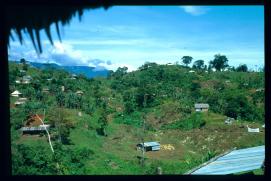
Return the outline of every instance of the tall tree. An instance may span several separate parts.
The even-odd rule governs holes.
[[[217,54],[214,56],[214,60],[212,61],[210,61],[210,63],[211,67],[216,69],[218,71],[224,70],[227,66],[228,68],[228,60],[226,56],[224,55]]]
[[[204,64],[204,60],[198,60],[194,62],[193,67],[193,68],[197,69],[202,70],[205,68]]]
[[[107,136],[107,134],[106,129],[108,125],[107,114],[107,108],[106,103],[100,108],[99,112],[100,110],[100,116],[98,122],[100,123],[101,127],[100,126],[101,133],[103,136]]]
[[[63,91],[59,92],[56,94],[56,98],[57,104],[61,107],[65,105],[65,96],[63,92],[61,92]]]
[[[241,72],[247,72],[248,70],[248,68],[246,64],[243,64],[239,65],[236,69],[236,71]]]
[[[193,58],[190,56],[184,56],[182,57],[182,61],[187,67],[189,63],[190,64]]]

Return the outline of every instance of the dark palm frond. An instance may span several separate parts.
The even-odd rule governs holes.
[[[35,42],[34,33],[33,35],[33,30],[28,27],[27,26],[28,34],[29,34],[33,45],[36,51],[37,52],[38,52],[37,47]]]
[[[41,42],[40,41],[40,37],[39,30],[36,29],[35,32],[38,45],[38,51],[39,49],[38,53],[42,53]]]
[[[53,40],[50,29],[50,25],[55,24],[57,35],[61,43],[61,34],[59,28],[59,22],[63,26],[69,24],[71,20],[74,16],[78,15],[80,21],[83,14],[85,10],[98,8],[102,7],[107,10],[110,6],[102,2],[97,0],[97,4],[93,3],[87,6],[83,5],[79,6],[46,6],[34,5],[36,6],[24,6],[20,7],[18,6],[10,7],[7,12],[7,19],[8,35],[13,41],[14,39],[11,34],[11,30],[15,30],[15,34],[17,35],[19,40],[22,45],[23,43],[23,39],[22,32],[29,34],[32,43],[37,53],[42,53],[42,46],[40,38],[40,33],[39,35],[40,30],[44,29],[47,37],[53,46]],[[96,2],[95,0],[92,2]]]
[[[46,34],[51,44],[54,45],[51,34],[50,29],[50,28],[48,25],[45,29]]]
[[[21,32],[22,31],[18,28],[15,29],[15,30],[21,44],[23,43],[23,38]]]
[[[55,24],[58,37],[60,42],[62,42],[61,39],[61,35],[60,34],[58,22],[55,23]]]

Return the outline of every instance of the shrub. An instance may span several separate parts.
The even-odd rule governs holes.
[[[191,114],[191,116],[183,120],[180,120],[176,122],[168,124],[163,126],[166,129],[174,129],[189,130],[197,128],[200,128],[204,126],[206,122],[203,118],[202,114],[197,112]]]

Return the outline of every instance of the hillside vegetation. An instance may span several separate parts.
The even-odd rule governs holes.
[[[264,104],[264,72],[206,71],[193,68],[194,72],[189,72],[191,68],[179,65],[159,65],[155,63],[145,63],[137,71],[127,72],[127,68],[118,68],[115,72],[111,71],[107,78],[98,77],[89,79],[80,74],[75,78],[70,74],[62,70],[50,69],[41,70],[27,65],[9,62],[10,93],[18,89],[27,100],[25,104],[17,106],[13,106],[17,98],[11,97],[10,102],[10,111],[12,158],[12,171],[13,175],[92,174],[156,174],[157,167],[161,167],[164,174],[182,174],[215,156],[235,147],[240,148],[262,145],[264,144]],[[44,114],[45,109],[45,118],[44,122],[52,126],[49,130],[54,148],[54,153],[51,151],[46,133],[37,135],[23,135],[20,129],[32,114]],[[158,141],[161,145],[161,150],[154,152],[146,152],[144,166],[140,164],[141,152],[136,150],[136,146],[143,139],[147,141]],[[206,103],[210,106],[208,112],[195,112],[194,103]],[[19,84],[14,82],[29,74],[32,78],[31,84]],[[261,128],[259,133],[247,133],[247,125],[252,128]],[[237,120],[229,125],[223,123],[228,116]],[[162,145],[170,145],[171,150]],[[42,91],[47,87],[49,91]],[[144,121],[145,130],[142,129]],[[84,92],[79,94],[78,90]]]

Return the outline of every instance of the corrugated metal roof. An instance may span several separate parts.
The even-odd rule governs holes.
[[[157,142],[144,142],[144,144],[145,148],[147,146],[159,146],[161,145]],[[142,145],[142,143],[138,144],[141,145]]]
[[[265,146],[256,146],[258,147],[254,147],[245,149],[235,150],[223,156],[203,167],[197,170],[190,174],[201,175],[220,175],[236,173],[246,171],[257,169],[261,167],[265,158]]]
[[[209,104],[199,103],[197,103],[193,106],[195,106],[195,108],[209,108]]]

